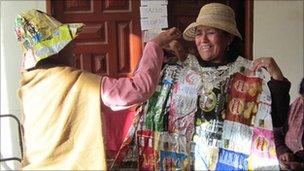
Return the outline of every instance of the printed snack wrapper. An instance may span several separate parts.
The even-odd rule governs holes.
[[[155,136],[155,141],[159,142],[159,146],[160,145],[157,149],[159,149],[160,155],[160,170],[189,170],[190,168],[190,144],[187,143],[187,139],[184,135],[176,134],[171,134],[167,132],[165,132],[160,134],[160,136],[156,137]]]
[[[168,151],[160,151],[160,170],[190,170],[185,167],[189,165],[189,161],[187,156],[185,154]]]
[[[238,170],[243,171],[247,170],[248,166],[248,155],[247,155],[240,153],[223,149],[220,149],[218,162],[216,166],[216,170]]]
[[[242,153],[248,155],[250,154],[250,152],[252,141],[252,136],[253,132],[252,128],[244,124],[238,123],[239,122],[234,122],[227,120],[225,120],[223,126],[223,132],[222,136],[221,147],[227,150],[238,152],[238,153]]]
[[[219,155],[219,148],[217,147],[208,146],[205,138],[197,135],[195,135],[193,139],[194,143],[194,166],[195,170],[214,170],[216,169],[216,165],[218,161]]]
[[[192,70],[185,68],[187,69],[181,69],[179,74],[171,89],[171,96],[169,109],[168,122],[168,131],[171,133],[177,133],[185,135],[190,141],[193,135],[194,125],[193,120],[195,113],[197,110],[197,90],[198,92],[200,81],[201,83],[200,76]]]
[[[249,77],[244,75],[240,73],[235,73],[231,81],[230,86],[227,105],[227,112],[226,119],[232,121],[239,122],[247,125],[251,125],[252,123],[252,117],[256,115],[258,108],[258,97],[261,91],[262,83],[262,79],[261,79],[257,77]]]
[[[249,162],[248,166],[249,170],[259,170],[263,169],[270,170],[279,170],[279,165],[277,157],[275,148],[273,132],[269,130],[258,128],[254,128],[253,133],[252,140],[251,153],[249,157]]]
[[[171,66],[164,68],[164,74],[161,82],[158,86],[155,92],[152,96],[148,102],[148,106],[145,119],[145,126],[146,128],[151,130],[155,130],[159,132],[165,131],[167,128],[167,123],[168,113],[170,101],[170,94],[177,68],[175,67],[169,67]]]
[[[159,159],[158,153],[154,148],[154,132],[153,132],[149,130],[140,130],[137,132],[138,148],[138,153],[139,151],[138,157],[138,161],[139,169],[142,170],[155,170],[158,164],[157,165],[158,157]]]

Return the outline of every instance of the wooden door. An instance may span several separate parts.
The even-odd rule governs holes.
[[[140,19],[140,15],[139,11],[140,1],[128,0],[53,0],[48,2],[51,9],[51,14],[60,21],[64,23],[75,22],[81,22],[85,24],[84,30],[76,40],[76,45],[77,67],[100,75],[108,75],[116,77],[129,75],[136,66],[141,54],[141,40]]]
[[[195,21],[200,10],[203,5],[208,3],[215,2],[222,3],[230,6],[235,12],[237,26],[243,38],[244,47],[241,55],[247,58],[252,59],[252,45],[253,41],[252,37],[253,33],[253,27],[252,23],[253,17],[253,0],[168,0],[168,21],[169,27],[173,27],[173,26],[177,27],[182,31],[191,23]],[[188,52],[195,53],[196,50],[194,42],[184,41],[186,40],[181,40],[185,46]]]
[[[99,75],[108,75],[112,77],[118,77],[131,75],[137,64],[140,58],[142,49],[140,22],[140,14],[139,10],[140,4],[140,0],[47,0],[47,11],[57,19],[63,23],[81,22],[85,24],[84,30],[82,32],[76,39],[76,48],[75,53],[77,62],[76,67]],[[105,123],[104,124],[104,129],[108,130],[114,127],[115,129],[111,131],[105,131],[105,138],[120,137],[122,136],[125,123],[117,123],[117,119],[122,118],[126,118],[134,113],[134,108],[116,112],[112,111],[104,105],[102,105]],[[107,151],[108,158],[112,158],[116,149],[112,152],[113,148]],[[121,142],[117,142],[118,147]],[[107,148],[109,147],[107,143]]]

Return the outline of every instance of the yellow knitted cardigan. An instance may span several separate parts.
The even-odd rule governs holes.
[[[38,69],[22,73],[18,95],[20,99],[23,110],[23,115],[24,141],[25,151],[22,164],[24,170],[32,170],[34,169],[45,170],[106,170],[106,166],[104,144],[102,129],[102,118],[100,94],[100,85],[101,77],[93,74],[68,67],[55,67],[47,69]]]

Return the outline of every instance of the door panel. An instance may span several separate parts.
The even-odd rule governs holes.
[[[64,23],[73,22],[81,22],[85,24],[83,31],[76,40],[76,50],[75,50],[77,61],[76,67],[101,75],[109,75],[115,77],[130,75],[140,57],[141,51],[141,37],[139,9],[140,2],[131,0],[62,0],[58,1],[51,1],[52,15],[60,21]]]

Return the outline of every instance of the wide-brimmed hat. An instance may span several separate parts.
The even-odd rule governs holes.
[[[80,23],[63,24],[47,14],[38,10],[31,10],[24,12],[16,17],[14,30],[15,30],[18,41],[20,43],[22,50],[22,60],[21,69],[29,69],[35,67],[38,62],[53,55],[58,53],[60,51],[76,37],[83,28],[84,24]]]
[[[235,15],[235,14],[232,8],[226,5],[219,3],[211,3],[207,4],[202,7],[196,20],[197,21],[192,23],[184,30],[183,35],[184,40],[193,41],[195,37],[195,31],[196,27],[200,25],[212,27],[223,30],[242,39],[242,37],[238,30],[236,26]]]

